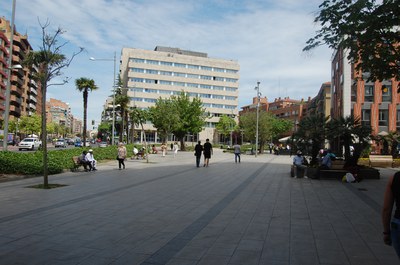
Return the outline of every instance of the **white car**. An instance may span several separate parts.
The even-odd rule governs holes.
[[[67,146],[67,141],[64,139],[58,139],[55,143],[55,148],[59,147],[66,148]]]
[[[37,138],[31,137],[33,138],[26,138],[21,141],[18,145],[18,147],[20,151],[24,149],[29,150],[33,150],[41,148],[42,144],[42,142]]]

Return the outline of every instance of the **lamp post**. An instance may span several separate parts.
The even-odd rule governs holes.
[[[115,98],[116,80],[116,52],[114,52],[114,56],[111,60],[111,58],[98,58],[90,57],[90,60],[95,61],[114,61],[114,65],[113,82],[113,90],[112,88],[113,96],[113,104],[112,102],[113,107],[112,112],[113,110],[112,119],[112,139],[111,141],[113,146],[114,144],[115,126]]]
[[[258,134],[259,126],[259,109],[260,97],[259,86],[260,82],[258,80],[256,88],[255,89],[257,92],[257,97],[256,114],[256,144],[255,157],[257,157],[258,149],[258,140],[259,132]]]
[[[7,83],[5,96],[5,100],[4,123],[4,130],[3,147],[3,151],[7,151],[9,122],[10,102],[11,80],[12,63],[13,45],[14,26],[15,16],[15,10],[16,0],[13,0],[12,5],[12,11],[11,28],[10,43],[9,52],[7,72],[8,72],[7,79]],[[22,68],[21,66],[17,67],[16,65],[15,68]]]

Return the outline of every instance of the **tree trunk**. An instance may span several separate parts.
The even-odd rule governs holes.
[[[42,133],[41,137],[42,139],[43,161],[43,186],[45,189],[49,188],[48,183],[48,167],[47,146],[47,139],[46,118],[46,99],[47,85],[47,81],[46,81],[42,83],[42,122],[41,120],[42,129],[41,127]]]
[[[86,88],[85,89],[83,92],[84,115],[83,120],[84,118],[83,131],[83,147],[86,147],[86,141],[87,123],[87,108],[88,92]]]

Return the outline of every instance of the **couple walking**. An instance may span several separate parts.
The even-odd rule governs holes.
[[[210,159],[213,152],[212,145],[209,141],[209,139],[206,139],[206,142],[203,147],[201,144],[201,141],[198,141],[198,143],[195,147],[195,154],[194,154],[196,157],[196,166],[199,167],[200,163],[201,155],[203,151],[204,157],[204,167],[208,167],[209,163],[209,159]]]

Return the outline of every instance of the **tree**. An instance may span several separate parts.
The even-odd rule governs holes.
[[[268,112],[264,111],[259,111],[258,133],[259,147],[256,147],[257,150],[259,148],[261,153],[263,152],[265,144],[282,133],[287,131],[291,129],[292,124],[290,121],[276,118],[275,116]],[[257,117],[256,112],[248,112],[240,116],[240,127],[244,130],[244,134],[249,141],[255,140],[257,131],[256,126]]]
[[[365,1],[348,1],[326,0],[319,6],[320,9],[314,21],[321,24],[321,28],[317,31],[315,36],[306,42],[306,46],[303,50],[308,51],[318,46],[326,44],[329,48],[338,49],[342,48],[349,50],[348,59],[356,65],[356,70],[361,70],[370,73],[369,81],[374,81],[394,78],[400,81],[400,36],[399,32],[400,18],[400,1],[396,0],[389,0],[379,1],[375,0]]]
[[[112,129],[112,124],[108,122],[102,122],[98,127],[98,131],[97,138],[103,140],[101,141],[105,141],[107,140],[107,136],[109,136]]]
[[[19,128],[20,132],[27,134],[40,134],[41,130],[42,117],[36,114],[32,114],[31,116],[21,116],[19,124]]]
[[[96,85],[94,80],[92,79],[82,77],[80,78],[75,80],[75,84],[78,90],[83,93],[83,112],[84,110],[83,117],[83,140],[84,146],[86,146],[87,126],[87,113],[88,93],[89,91],[93,91],[99,89]]]
[[[43,181],[44,179],[43,188],[49,188],[48,181],[48,169],[47,146],[46,114],[46,96],[48,87],[52,85],[64,85],[68,80],[66,79],[60,83],[50,83],[51,80],[62,75],[62,69],[69,67],[74,57],[83,51],[83,48],[80,48],[80,51],[72,54],[71,58],[67,58],[64,54],[61,53],[61,49],[68,43],[57,44],[60,37],[64,32],[61,28],[58,28],[53,35],[47,34],[47,28],[50,24],[48,21],[43,25],[39,22],[42,32],[42,45],[39,49],[39,51],[29,51],[25,57],[23,65],[31,69],[33,79],[38,82],[42,92],[42,116],[41,129],[42,127],[41,135],[43,150]],[[37,67],[37,72],[33,69]]]
[[[224,141],[228,135],[229,136],[234,130],[236,125],[236,124],[235,120],[232,118],[224,114],[224,115],[221,116],[217,124],[216,123],[216,128],[219,133],[224,136]]]
[[[202,106],[202,101],[197,97],[195,97],[190,101],[189,95],[182,90],[178,96],[172,96],[171,99],[173,105],[176,111],[178,118],[176,122],[173,127],[172,132],[180,141],[181,150],[185,151],[184,137],[189,133],[197,134],[201,131],[204,124],[205,116],[205,110]]]
[[[145,132],[144,128],[144,124],[150,119],[150,114],[148,110],[139,109],[137,108],[133,108],[130,113],[130,117],[133,123],[133,127],[136,125],[140,126],[144,137],[145,146],[146,158],[147,164],[149,161],[148,150]]]
[[[369,144],[370,137],[371,133],[371,127],[362,125],[360,117],[354,118],[353,116],[349,116],[330,120],[327,124],[326,129],[326,133],[327,139],[331,142],[339,142],[339,147],[344,147],[344,153],[345,159],[348,165],[355,166],[357,165],[358,158],[359,158],[362,152]],[[350,145],[354,147],[353,155],[350,149]]]
[[[179,116],[177,110],[174,106],[174,103],[170,98],[164,99],[160,97],[156,102],[154,106],[150,107],[149,111],[151,120],[154,126],[157,130],[163,142],[167,140],[168,135],[172,132],[174,127],[179,121]]]
[[[303,118],[298,125],[298,129],[296,133],[292,136],[292,140],[295,145],[297,150],[301,150],[305,153],[309,154],[311,157],[310,161],[310,165],[318,165],[318,161],[317,157],[320,149],[324,147],[325,141],[326,135],[325,137],[326,125],[329,117],[326,117],[322,114],[318,114]],[[308,148],[311,144],[311,150]]]
[[[123,142],[123,135],[124,129],[127,124],[127,116],[128,118],[127,111],[128,107],[130,100],[130,99],[127,95],[117,94],[116,99],[115,97],[115,102],[119,109],[121,113],[121,124],[119,127],[119,142]]]

